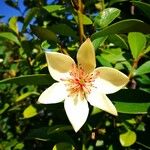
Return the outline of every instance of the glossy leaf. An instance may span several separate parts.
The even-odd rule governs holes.
[[[116,93],[109,95],[108,96],[110,99],[111,100],[115,103],[115,107],[116,107],[118,112],[122,113],[133,114],[144,114],[148,113],[148,111],[150,107],[150,102],[149,100],[150,94],[146,92],[141,90],[137,90],[125,89],[126,90],[121,90]]]
[[[113,20],[119,16],[120,12],[120,10],[116,8],[107,8],[105,9],[101,12],[100,13],[95,19],[95,25],[100,26],[102,28],[103,28],[109,25]]]
[[[27,75],[11,78],[5,79],[0,81],[0,84],[12,84],[27,85],[32,85],[30,84],[37,85],[49,85],[53,83],[53,79],[49,76],[51,75],[45,74],[36,74],[34,75]]]
[[[144,34],[137,32],[132,32],[128,34],[128,40],[131,52],[134,59],[136,59],[140,56],[141,52],[142,54],[146,45],[146,38]]]
[[[120,142],[123,147],[128,147],[132,145],[136,142],[136,133],[130,130],[129,130],[125,133],[120,134],[119,138]]]
[[[13,33],[9,32],[0,32],[0,37],[5,38],[9,40],[14,42],[20,46],[20,43],[18,39]]]
[[[140,75],[150,73],[150,61],[148,61],[146,62],[136,69],[135,74],[136,75]]]
[[[57,42],[57,38],[56,34],[52,31],[48,29],[38,26],[31,26],[32,31],[38,38],[42,40],[46,40],[50,42],[55,42],[56,43]]]
[[[23,114],[24,118],[30,118],[35,116],[36,114],[37,116],[37,112],[36,108],[31,105],[29,106],[24,110]]]
[[[126,19],[128,20],[123,20],[113,24],[109,26],[98,32],[94,33],[91,37],[92,41],[93,41],[98,38],[103,36],[107,36],[108,35],[121,33],[136,32],[150,33],[150,26],[142,21],[141,20],[133,19]]]

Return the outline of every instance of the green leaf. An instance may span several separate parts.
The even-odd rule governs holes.
[[[20,46],[20,43],[18,39],[13,33],[9,32],[0,32],[0,37],[5,38],[14,42]]]
[[[108,40],[109,42],[114,44],[114,45],[124,49],[128,49],[128,46],[124,39],[119,35],[115,34],[111,35],[108,37]]]
[[[150,73],[150,61],[148,61],[146,62],[136,69],[134,76],[135,75],[141,75],[145,74]]]
[[[144,50],[144,54],[148,53],[149,51],[150,53],[150,45],[148,45],[148,47]]]
[[[142,21],[141,20],[133,19],[126,19],[128,20],[123,20],[113,24],[109,26],[98,32],[94,33],[91,37],[92,41],[93,41],[98,38],[103,36],[107,36],[113,34],[124,33],[133,32],[137,32],[150,33],[150,26]]]
[[[12,84],[27,85],[32,85],[30,84],[37,85],[49,85],[53,83],[55,81],[49,76],[51,75],[45,74],[36,74],[34,75],[27,75],[11,78],[5,79],[0,81],[0,84],[9,84],[7,83]]]
[[[66,24],[56,24],[50,27],[50,29],[54,32],[58,34],[60,34],[66,36],[71,36],[76,38],[77,37],[76,33],[71,27]]]
[[[83,24],[86,25],[91,25],[93,23],[91,19],[87,16],[83,14],[82,13],[83,20]]]
[[[0,109],[0,115],[6,111],[8,109],[9,105],[8,103],[5,103],[3,107],[1,108]]]
[[[80,17],[82,17],[83,24],[85,25],[89,25],[93,24],[92,20],[87,16],[81,13],[80,12]],[[78,18],[77,14],[76,16],[75,14],[74,17],[77,23],[79,23]]]
[[[74,150],[75,149],[72,144],[66,143],[59,143],[55,145],[52,150]]]
[[[39,10],[39,8],[35,7],[30,9],[29,9],[27,13],[27,14],[24,19],[24,23],[22,29],[23,32],[34,17],[35,17]]]
[[[64,6],[60,5],[50,5],[42,7],[50,13],[57,11],[61,11],[61,10],[65,9]]]
[[[120,134],[119,138],[120,142],[123,147],[128,147],[132,145],[136,142],[136,133],[130,130],[129,130],[125,133]]]
[[[115,103],[115,107],[116,107],[118,112],[122,113],[133,114],[144,114],[148,113],[148,111],[150,107],[150,103],[149,98],[150,98],[150,94],[144,91],[140,90],[124,89],[126,90],[121,90],[113,94],[109,94],[108,96],[110,99],[111,100]]]
[[[102,52],[99,57],[100,62],[101,62],[101,58],[105,59],[107,62],[114,64],[116,64],[116,63],[125,61],[125,58],[123,57],[123,53],[121,49],[119,48],[109,48],[111,49],[107,49]]]
[[[131,52],[134,59],[137,59],[144,50],[144,49],[146,45],[146,38],[144,34],[137,32],[132,32],[128,34],[128,40]]]
[[[36,114],[37,116],[37,112],[36,108],[31,105],[29,106],[24,110],[23,114],[24,118],[30,118],[35,116]]]
[[[71,137],[65,132],[63,131],[66,131],[65,127],[65,126],[66,125],[60,125],[59,124],[59,128],[61,128],[61,126],[63,127],[63,130],[60,130],[58,133],[56,129],[58,128],[58,125],[55,126],[49,127],[44,127],[36,129],[31,130],[27,137],[29,139],[35,139],[45,141],[47,141],[58,142],[56,143],[61,142],[65,142],[70,143],[74,145],[74,143]],[[69,127],[68,131],[69,130],[70,130],[72,130],[72,128],[73,127],[66,126],[66,128],[68,128]],[[55,132],[52,131],[55,130]]]
[[[143,76],[139,76],[139,77],[135,79],[140,82],[141,82],[141,83],[146,85],[150,85],[150,77],[146,75],[141,75]]]
[[[147,17],[148,18],[150,19],[150,4],[139,1],[132,1],[132,3],[144,12],[144,13]]]
[[[93,41],[92,42],[95,49],[97,49],[104,43],[107,38],[107,36],[102,37],[98,38]]]
[[[23,143],[19,143],[15,145],[17,146],[14,147],[14,150],[22,150],[24,148],[24,144]]]
[[[11,17],[9,21],[9,28],[11,29],[18,34],[18,26],[17,25],[18,17]]]
[[[105,9],[101,12],[100,13],[95,19],[95,20],[94,24],[101,27],[102,28],[106,27],[107,26],[116,18],[120,15],[120,10],[116,8],[107,8]]]
[[[57,43],[58,42],[56,34],[50,30],[39,26],[33,26],[32,24],[31,28],[32,32],[39,38],[44,41],[44,40],[48,40],[46,41]]]
[[[109,5],[110,6],[115,4],[116,3],[121,3],[129,0],[110,0]]]
[[[28,92],[26,93],[25,93],[20,96],[16,99],[16,102],[20,102],[21,101],[32,95],[39,95],[39,93],[35,92]]]

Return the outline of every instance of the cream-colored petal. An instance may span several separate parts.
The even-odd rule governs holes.
[[[108,67],[98,67],[100,68],[96,68],[93,72],[97,74],[97,77],[95,81],[94,86],[95,86],[100,90],[101,90],[102,93],[108,94],[116,92],[122,88],[128,83],[129,79],[126,75],[116,69]]]
[[[88,73],[92,72],[95,68],[96,67],[95,52],[94,47],[90,39],[88,38],[80,47],[78,51],[77,56],[78,65],[80,68],[80,66]]]
[[[73,59],[70,56],[56,52],[46,52],[45,55],[46,53],[46,58],[48,66],[49,71],[52,77],[57,81],[59,81],[66,76],[66,74],[70,71],[72,67],[75,63]]]
[[[76,96],[72,97],[67,97],[65,100],[64,104],[67,116],[68,116],[68,118],[72,125],[76,133],[80,128],[81,128],[86,121],[88,116],[89,110],[87,101],[84,99],[81,100],[79,96]]]
[[[44,91],[40,96],[38,100],[38,103],[49,104],[57,103],[62,101],[66,98],[64,97],[67,97],[67,92],[65,87],[64,84],[58,82],[56,83],[55,83]]]
[[[106,95],[102,93],[97,89],[93,88],[93,89],[89,95],[87,95],[87,99],[89,103],[93,106],[97,107],[107,112],[116,116],[117,116],[117,111],[115,107]]]

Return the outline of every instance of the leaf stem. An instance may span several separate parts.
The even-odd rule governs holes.
[[[83,14],[82,16],[84,8],[82,1],[83,0],[78,0],[78,8],[77,12],[78,16],[79,30],[80,38],[80,44],[82,44],[84,39],[85,37],[86,39],[84,32],[83,19]]]
[[[130,80],[133,76],[133,73],[136,68],[137,68],[139,60],[140,60],[143,55],[142,53],[141,55],[138,55],[140,56],[136,59],[134,59],[131,70],[128,76]]]

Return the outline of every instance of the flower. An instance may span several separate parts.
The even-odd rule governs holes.
[[[47,104],[51,104],[60,102],[64,100],[64,105],[67,116],[73,127],[76,132],[81,128],[86,121],[89,113],[88,103],[105,111],[112,114],[117,116],[117,111],[115,107],[106,95],[107,94],[113,93],[119,90],[126,85],[129,79],[126,75],[117,70],[113,68],[107,67],[99,67],[95,69],[96,65],[95,55],[95,51],[91,41],[88,38],[80,47],[77,53],[77,65],[75,62],[70,56],[56,52],[46,52],[46,58],[48,66],[49,71],[51,75],[57,82],[52,85],[43,92],[40,96],[38,100],[39,103]]]

